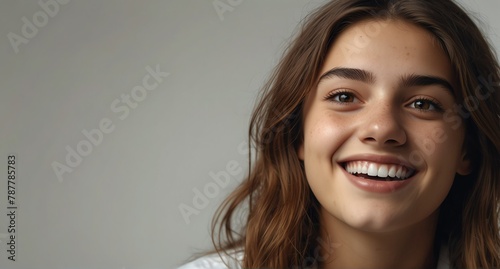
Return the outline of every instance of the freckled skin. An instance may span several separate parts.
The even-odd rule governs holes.
[[[417,26],[399,21],[388,21],[377,35],[360,35],[352,26],[339,35],[329,52],[321,74],[336,67],[354,68],[368,71],[374,75],[374,82],[365,82],[336,77],[330,78],[320,82],[307,98],[304,107],[304,141],[298,151],[299,158],[303,160],[307,179],[311,188],[321,205],[321,221],[331,237],[347,245],[351,252],[364,247],[352,242],[357,233],[398,237],[407,240],[405,244],[414,246],[411,261],[425,255],[423,247],[434,236],[414,236],[432,233],[437,217],[437,210],[449,191],[456,173],[464,174],[468,172],[469,161],[463,158],[464,126],[454,128],[453,123],[445,120],[442,112],[433,110],[423,111],[415,108],[415,100],[421,97],[431,98],[440,102],[444,110],[453,108],[454,97],[438,85],[407,87],[400,85],[401,77],[414,74],[440,77],[456,85],[449,59],[430,34]],[[420,161],[412,163],[418,171],[411,183],[402,189],[388,194],[373,193],[358,189],[346,178],[338,161],[356,154],[368,154],[401,156],[407,160],[411,157]],[[342,103],[325,100],[326,96],[340,90],[346,90],[356,98],[354,102]],[[346,53],[345,48],[351,47],[355,39],[362,39],[368,44],[353,53]],[[364,21],[354,25],[363,30],[364,25],[374,21]],[[406,247],[407,252],[412,247]]]

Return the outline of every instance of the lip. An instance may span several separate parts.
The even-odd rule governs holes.
[[[353,155],[339,161],[338,164],[340,168],[345,175],[349,180],[354,185],[360,189],[368,192],[379,193],[393,193],[403,188],[412,182],[418,172],[415,168],[406,161],[400,158],[394,157],[395,156],[364,154],[359,155]],[[349,173],[345,170],[343,164],[351,161],[366,161],[379,163],[386,164],[394,164],[406,166],[408,168],[415,170],[412,176],[404,180],[390,181],[383,181],[373,180],[366,178],[359,177]]]

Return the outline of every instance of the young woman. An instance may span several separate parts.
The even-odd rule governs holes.
[[[256,155],[247,179],[224,202],[214,219],[213,234],[215,253],[195,260],[181,268],[500,268],[500,236],[498,227],[500,199],[500,69],[493,52],[478,28],[460,7],[450,0],[333,0],[310,15],[294,42],[289,47],[265,88],[253,115],[250,127],[251,144]],[[236,218],[239,209],[248,213],[241,219]]]

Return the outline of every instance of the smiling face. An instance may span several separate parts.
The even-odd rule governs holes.
[[[373,21],[364,21],[354,24],[339,35],[329,51],[316,88],[311,91],[304,104],[304,140],[298,151],[299,158],[304,161],[305,172],[309,185],[321,205],[321,216],[326,225],[342,223],[359,230],[374,232],[394,231],[432,218],[449,191],[456,173],[464,174],[468,172],[469,162],[463,158],[464,125],[449,121],[444,112],[452,108],[455,102],[453,92],[455,85],[452,68],[444,51],[427,31],[406,22],[390,20],[381,23],[380,31],[375,34],[360,30],[369,28]]]

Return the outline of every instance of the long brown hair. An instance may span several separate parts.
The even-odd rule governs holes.
[[[462,8],[450,0],[335,0],[327,3],[308,16],[294,41],[287,48],[282,59],[264,87],[250,123],[249,135],[251,152],[255,152],[255,156],[249,156],[249,173],[246,179],[224,202],[219,208],[212,223],[212,237],[215,249],[220,254],[235,249],[244,249],[243,268],[284,268],[313,266],[327,258],[319,255],[318,246],[324,244],[319,237],[319,204],[312,193],[305,177],[303,166],[297,155],[297,147],[302,141],[302,110],[304,99],[315,86],[329,48],[339,34],[347,27],[362,20],[403,20],[421,27],[433,34],[449,58],[460,86],[455,93],[457,104],[455,108],[461,116],[457,124],[466,124],[466,141],[469,157],[473,163],[473,171],[467,176],[455,180],[448,196],[441,206],[436,239],[448,244],[451,264],[453,268],[500,268],[500,237],[498,224],[500,200],[500,93],[500,69],[493,52],[480,30]],[[237,210],[245,210],[246,214],[238,219]]]

